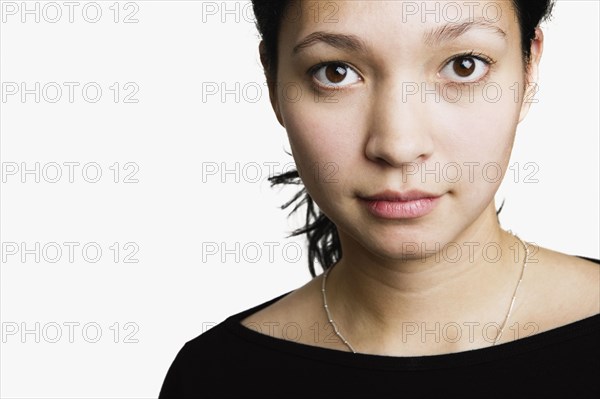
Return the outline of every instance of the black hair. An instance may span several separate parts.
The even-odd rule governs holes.
[[[298,202],[288,216],[297,211],[302,205],[306,205],[306,225],[293,231],[288,237],[306,234],[308,241],[308,255],[309,271],[312,277],[316,277],[315,266],[315,259],[319,262],[324,271],[341,259],[342,254],[339,236],[335,224],[323,213],[318,208],[304,187],[293,196],[291,200],[282,205],[280,209],[285,209],[295,202]],[[275,83],[278,63],[277,55],[280,26],[287,8],[295,0],[252,0],[253,8],[256,21],[256,26],[261,36],[264,47],[261,57],[267,82]],[[520,29],[522,56],[523,62],[526,67],[530,64],[531,54],[530,49],[532,41],[535,37],[535,28],[542,22],[550,18],[556,0],[510,0],[514,9]],[[269,177],[271,186],[292,184],[303,185],[302,181],[297,170],[293,170]],[[497,212],[498,216],[504,204],[504,200]]]

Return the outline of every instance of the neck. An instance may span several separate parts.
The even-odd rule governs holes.
[[[371,341],[376,337],[381,346],[397,344],[400,329],[409,324],[434,323],[456,323],[477,321],[483,324],[490,322],[501,324],[506,314],[520,275],[525,252],[522,244],[515,236],[501,229],[492,205],[492,212],[484,212],[480,220],[443,246],[423,246],[420,250],[399,258],[379,258],[340,231],[344,257],[330,270],[327,279],[327,297],[330,310],[338,326],[350,343],[355,344]]]

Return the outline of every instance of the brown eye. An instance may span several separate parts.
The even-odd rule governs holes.
[[[460,55],[450,60],[440,72],[438,75],[450,81],[460,83],[472,83],[477,82],[484,78],[488,72],[491,65],[494,61],[482,58],[468,54],[469,55]]]
[[[332,62],[316,67],[312,75],[321,85],[328,86],[339,87],[346,86],[361,80],[360,76],[349,66],[345,64],[337,62]]]
[[[460,57],[455,60],[453,64],[453,69],[456,74],[461,77],[468,77],[474,72],[475,68],[475,61],[470,57]]]
[[[347,70],[344,66],[336,64],[332,64],[325,67],[325,74],[328,80],[333,83],[339,83],[343,81],[347,74]]]

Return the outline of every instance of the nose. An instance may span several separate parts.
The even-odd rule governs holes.
[[[401,167],[409,163],[420,163],[429,158],[433,150],[433,140],[431,130],[434,118],[433,109],[426,101],[422,101],[421,93],[414,90],[416,84],[411,84],[404,82],[399,82],[392,86],[388,85],[385,89],[378,90],[371,108],[368,136],[365,151],[366,155],[370,160],[380,163],[384,162],[394,167]]]

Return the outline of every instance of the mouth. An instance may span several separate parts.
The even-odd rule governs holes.
[[[399,192],[391,190],[386,190],[379,193],[369,196],[359,197],[362,199],[370,201],[380,201],[405,202],[423,199],[440,197],[440,195],[436,194],[429,193],[417,190],[412,190],[404,192]]]
[[[441,199],[442,195],[415,190],[403,192],[398,192],[390,190],[386,190],[376,194],[359,198],[361,202],[372,215],[379,218],[388,219],[412,219],[422,217],[433,211]]]

